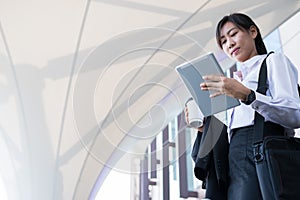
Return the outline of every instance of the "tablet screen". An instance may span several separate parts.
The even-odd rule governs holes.
[[[214,98],[210,98],[210,91],[202,91],[200,88],[200,83],[204,82],[202,77],[205,75],[217,74],[224,75],[222,70],[213,53],[210,53],[204,56],[198,57],[190,61],[184,63],[176,67],[176,69],[187,88],[198,105],[204,116],[209,116],[234,107],[240,105],[239,100],[225,95],[220,95]]]

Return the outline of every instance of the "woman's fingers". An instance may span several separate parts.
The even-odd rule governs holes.
[[[210,90],[222,92],[223,90],[223,86],[222,82],[205,82],[200,84],[200,88],[203,90]]]
[[[210,97],[215,97],[220,95],[225,94],[224,87],[224,83],[223,79],[226,77],[219,75],[206,75],[208,76],[204,76],[203,78],[206,82],[201,83],[200,86],[201,90],[209,90],[211,92]]]
[[[189,124],[188,110],[187,106],[186,108],[185,106],[185,115],[187,124]]]
[[[250,89],[246,87],[240,82],[235,79],[231,78],[228,78],[224,76],[216,75],[207,75],[202,78],[206,81],[200,84],[200,86],[201,90],[210,91],[210,97],[215,97],[224,94],[231,97],[239,99],[244,100],[246,96],[250,93],[249,91]]]
[[[208,97],[212,97],[211,98],[224,94],[220,92],[216,92],[209,95],[211,96]]]
[[[211,81],[216,82],[222,81],[222,78],[225,76],[221,75],[207,75],[203,76],[203,79],[207,81]]]

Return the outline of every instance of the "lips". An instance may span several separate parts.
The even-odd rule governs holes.
[[[231,55],[233,55],[237,54],[240,48],[236,48],[232,50],[234,51],[231,52]]]

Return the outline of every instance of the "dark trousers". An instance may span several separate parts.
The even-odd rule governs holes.
[[[250,127],[243,128],[241,129],[233,130],[233,136],[231,139],[229,149],[229,178],[228,199],[233,200],[263,200],[260,191],[254,162],[253,161],[253,153],[252,149],[253,139],[253,126]]]
[[[231,139],[229,147],[229,177],[228,200],[262,200],[259,184],[253,159],[253,150],[252,150],[254,130],[252,125],[247,127],[239,128],[233,130]],[[283,135],[284,131],[283,129],[272,125],[265,125],[265,133],[268,133],[268,135]]]

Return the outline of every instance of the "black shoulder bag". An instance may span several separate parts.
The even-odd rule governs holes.
[[[266,133],[264,118],[255,111],[254,138],[254,142],[253,147],[256,170],[263,199],[268,200],[293,200],[300,199],[300,190],[299,186],[300,180],[300,140],[299,138],[284,136],[265,136],[268,135],[272,135],[272,133]],[[266,83],[267,77],[267,73],[266,58],[261,67],[259,77],[257,92],[265,95],[268,88]]]

